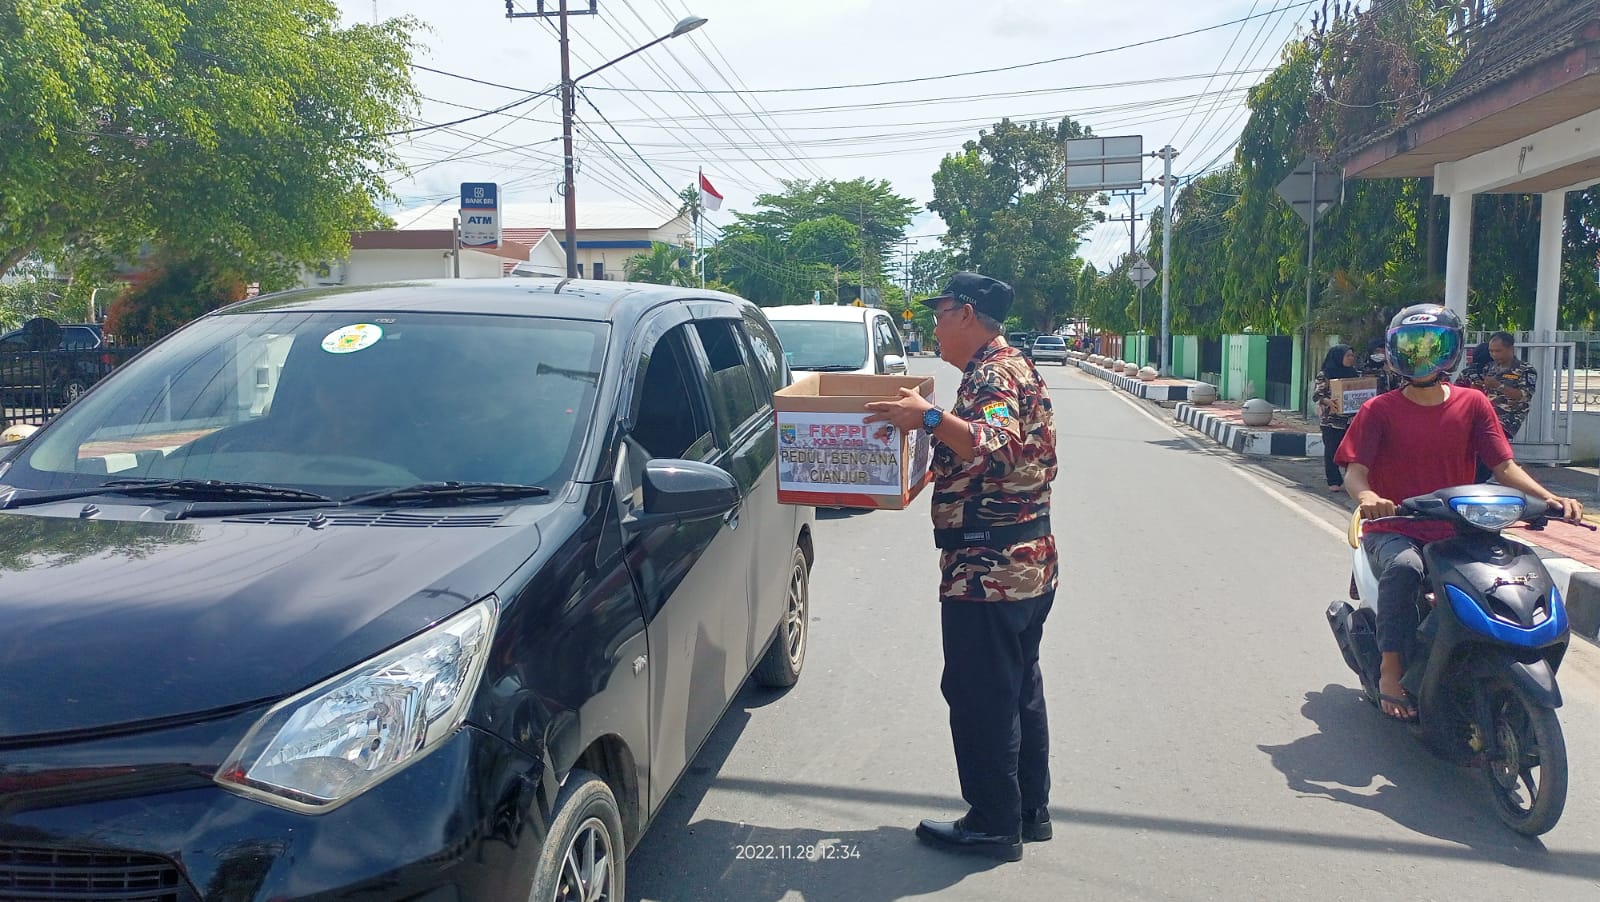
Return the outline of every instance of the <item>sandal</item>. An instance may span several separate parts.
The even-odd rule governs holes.
[[[1408,695],[1393,696],[1379,693],[1379,709],[1387,718],[1407,723],[1416,723],[1419,717]],[[1408,713],[1400,715],[1391,714],[1383,708],[1384,702],[1403,709]]]

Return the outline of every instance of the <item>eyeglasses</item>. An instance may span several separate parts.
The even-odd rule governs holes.
[[[945,314],[958,310],[969,305],[961,303],[958,303],[951,306],[935,309],[934,313],[934,317],[936,321],[940,320]]]

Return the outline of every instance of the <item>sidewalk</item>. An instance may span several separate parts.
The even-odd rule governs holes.
[[[1172,414],[1188,431],[1238,453],[1250,455],[1252,463],[1290,483],[1303,499],[1348,517],[1355,504],[1343,493],[1328,492],[1323,467],[1320,429],[1289,411],[1276,411],[1270,427],[1242,427],[1238,405],[1219,402],[1201,408],[1187,403],[1174,404],[1143,400],[1144,405],[1164,418]],[[1506,530],[1506,535],[1537,547],[1566,603],[1573,632],[1600,645],[1600,534],[1572,524],[1553,522],[1540,532],[1522,525]],[[1600,472],[1595,467],[1528,465],[1528,472],[1550,491],[1583,502],[1586,521],[1600,526]],[[1284,445],[1297,441],[1291,435],[1301,436],[1306,444],[1298,456],[1263,448],[1263,443]],[[1206,413],[1197,426],[1184,419],[1185,409]]]

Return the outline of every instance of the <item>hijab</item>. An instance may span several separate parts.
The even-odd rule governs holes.
[[[1352,350],[1348,345],[1338,344],[1329,349],[1325,358],[1322,368],[1323,373],[1328,379],[1360,377],[1361,373],[1357,368],[1346,366],[1344,362],[1344,356]]]

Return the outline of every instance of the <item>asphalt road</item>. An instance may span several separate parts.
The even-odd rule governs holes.
[[[1573,761],[1567,815],[1541,843],[1500,827],[1478,775],[1433,760],[1401,725],[1386,722],[1358,693],[1327,628],[1322,611],[1347,585],[1349,556],[1338,517],[1327,505],[1286,498],[1271,474],[1200,444],[1074,369],[1045,369],[1056,407],[1062,465],[1052,513],[1063,556],[1063,583],[1045,633],[1042,659],[1052,722],[1053,842],[1029,845],[1019,864],[995,864],[928,850],[911,833],[919,818],[962,814],[942,699],[935,566],[925,494],[908,511],[819,514],[810,654],[800,684],[782,696],[748,688],[736,701],[629,862],[629,898],[665,902],[941,899],[1332,899],[1595,898],[1600,883],[1600,652],[1578,646],[1560,675],[1567,702],[1561,715]],[[913,371],[938,374],[940,400],[953,397],[955,370],[919,357]]]

